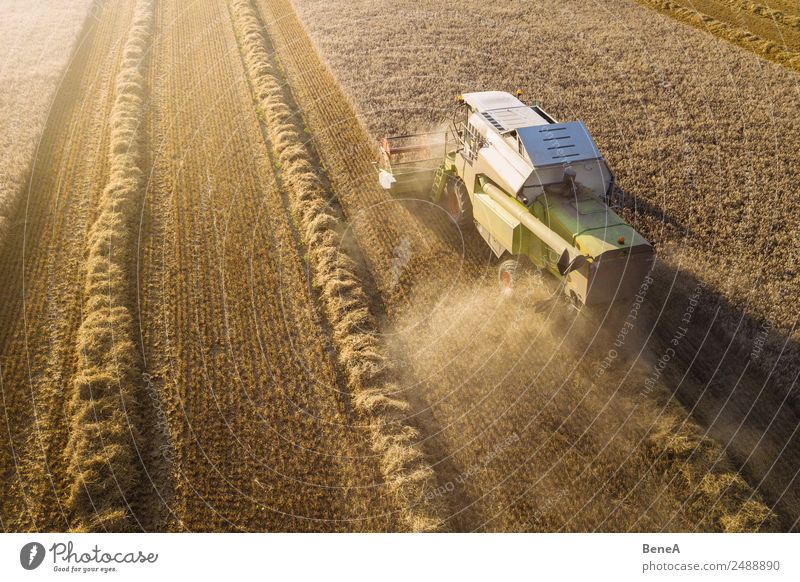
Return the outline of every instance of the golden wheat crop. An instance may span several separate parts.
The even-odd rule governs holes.
[[[688,266],[702,263],[704,272],[733,304],[789,333],[796,315],[782,298],[797,293],[797,244],[797,168],[792,156],[800,139],[796,112],[798,105],[797,76],[679,23],[657,18],[636,4],[608,5],[601,28],[596,31],[577,5],[528,3],[529,10],[486,9],[468,3],[453,15],[433,5],[348,3],[344,8],[338,4],[304,0],[296,3],[316,44],[358,108],[373,136],[429,128],[447,116],[453,96],[462,91],[521,87],[530,98],[539,100],[558,118],[586,120],[629,197],[621,201],[629,209],[639,200],[639,223],[654,242],[676,241],[687,260],[673,262]],[[418,31],[403,24],[424,21],[450,24]],[[334,33],[342,25],[363,32],[346,41]],[[569,51],[559,36],[565,30],[572,31]],[[367,55],[353,68],[352,54]],[[438,47],[436,60],[428,56],[433,45]],[[796,365],[785,377],[790,383],[797,370]],[[465,30],[472,30],[470,42],[464,41]],[[481,56],[491,49],[491,62]],[[780,351],[779,337],[772,347]]]
[[[649,295],[655,305],[665,304],[664,318],[649,322],[655,326],[646,350],[645,369],[658,358],[691,297],[696,271],[684,274],[689,259],[697,266],[704,244],[719,244],[723,224],[696,216],[710,191],[699,187],[697,175],[706,169],[691,162],[692,189],[683,196],[666,196],[667,192],[687,191],[685,186],[668,190],[669,182],[680,183],[683,164],[670,158],[688,155],[678,139],[689,139],[693,161],[709,152],[703,133],[690,123],[703,121],[704,106],[678,117],[666,103],[660,111],[653,102],[662,89],[684,100],[696,99],[698,88],[673,79],[667,66],[652,71],[652,54],[630,50],[630,33],[665,39],[662,55],[671,68],[682,61],[669,53],[709,39],[667,21],[650,22],[636,6],[624,15],[636,24],[592,28],[579,9],[533,5],[523,12],[466,4],[456,13],[431,4],[394,3],[385,5],[298,2],[312,37],[375,136],[430,128],[446,117],[452,97],[462,91],[522,87],[543,101],[556,116],[587,118],[626,188],[639,196],[621,198],[625,213],[658,244],[678,237],[683,246],[676,255],[666,245],[658,247],[667,264],[660,284]],[[677,383],[681,399],[710,423],[704,430],[727,440],[725,451],[735,457],[734,469],[748,476],[788,513],[787,528],[798,510],[797,499],[785,496],[794,481],[791,408],[782,407],[790,396],[789,386],[770,378],[769,398],[762,398],[749,418],[747,407],[725,407],[724,381],[739,375],[735,397],[745,403],[763,393],[764,376],[727,350],[717,349],[737,316],[737,303],[726,302],[733,294],[727,284],[724,297],[717,287],[702,298],[709,312],[725,313],[719,320],[708,318],[693,329],[692,338],[683,343],[665,381]],[[421,217],[392,216],[380,211],[403,206],[383,199],[370,184],[370,150],[352,145],[370,139],[358,131],[354,110],[333,103],[338,90],[325,64],[317,64],[287,1],[262,2],[277,47],[331,179],[378,280],[392,272],[393,252],[403,237],[391,231],[395,221],[429,228],[437,222]],[[479,252],[468,232],[454,250],[462,255],[460,265],[444,260],[426,262],[425,237],[400,275],[399,284],[384,291],[389,314],[400,309],[411,286],[420,293],[411,304],[423,313],[446,303],[448,290],[463,285],[463,275],[473,273]],[[767,286],[749,305],[776,314],[787,309]],[[647,106],[641,117],[649,123],[639,131],[623,120],[636,116],[636,106]],[[789,87],[787,72],[772,68],[772,88]],[[697,345],[709,323],[719,343]],[[703,285],[714,285],[721,270],[702,272]],[[752,435],[762,435],[759,462],[752,453]],[[736,52],[725,58],[745,61],[756,70],[756,59]],[[578,39],[565,51],[562,33],[567,29]],[[760,224],[762,208],[754,204],[748,222]],[[785,188],[773,190],[786,207],[792,199],[782,194],[790,184],[781,178]],[[757,327],[759,319],[737,317],[742,326]],[[673,129],[650,135],[658,123],[669,123]],[[688,237],[680,225],[703,224]],[[336,31],[345,26],[354,33],[345,41]],[[776,415],[781,418],[765,432],[760,426]],[[703,351],[703,365],[696,365],[692,350]],[[717,378],[706,373],[706,364],[718,365]],[[727,131],[731,121],[722,117],[719,132]],[[738,288],[745,293],[753,288],[740,279]],[[375,243],[377,231],[384,233],[383,247]],[[447,21],[447,27],[415,25]],[[749,147],[770,146],[753,138]],[[649,84],[661,74],[664,86]],[[641,104],[633,95],[646,95],[649,101]],[[750,255],[741,252],[734,260],[746,261]],[[427,292],[421,281],[436,281]],[[577,71],[579,79],[565,75],[566,70]],[[749,424],[748,431],[726,429]],[[776,234],[790,240],[790,229]],[[359,67],[353,67],[353,55],[359,55]],[[785,159],[784,150],[770,154]],[[659,159],[671,160],[662,166],[654,162]],[[721,389],[707,390],[709,381]],[[632,73],[639,67],[649,75]],[[704,176],[712,187],[715,177]],[[736,104],[742,98],[737,85]],[[491,63],[480,55],[492,54]],[[437,58],[429,58],[435,45]],[[467,42],[462,31],[471,31]]]
[[[11,220],[27,181],[37,143],[45,123],[50,103],[93,0],[72,0],[68,2],[45,2],[31,3],[24,0],[9,0],[0,7],[0,37],[2,44],[0,55],[0,133],[3,137],[0,141],[0,247],[5,243]]]

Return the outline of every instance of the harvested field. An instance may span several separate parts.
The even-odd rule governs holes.
[[[68,474],[71,484],[67,507],[76,522],[73,527],[90,531],[125,530],[132,528],[131,501],[134,489],[143,479],[137,472],[141,447],[139,400],[139,363],[134,341],[133,315],[129,308],[133,234],[133,226],[144,189],[145,163],[143,130],[147,92],[145,81],[149,60],[149,41],[153,34],[153,0],[137,0],[113,88],[114,101],[109,118],[110,122],[107,183],[97,203],[97,214],[86,238],[84,304],[76,339],[77,363],[67,415],[71,419],[70,438],[67,446]]]
[[[356,414],[305,260],[300,233],[286,203],[284,187],[273,171],[273,153],[262,132],[227,4],[209,1],[190,11],[178,3],[142,1],[107,4],[83,33],[86,37],[56,99],[33,176],[26,217],[12,233],[9,248],[26,250],[6,253],[2,311],[2,411],[9,437],[1,451],[5,494],[0,513],[5,530],[376,530],[400,528],[401,509],[386,492],[368,423]],[[209,115],[207,96],[219,115]]]
[[[281,0],[126,0],[94,3],[44,125],[30,172],[30,185],[8,209],[8,237],[0,249],[0,405],[6,437],[0,440],[0,525],[4,531],[767,531],[798,528],[797,423],[791,407],[797,370],[796,313],[779,298],[800,286],[793,270],[797,202],[790,146],[800,137],[789,112],[799,99],[791,72],[629,2],[609,2],[591,16],[564,2],[537,3],[519,15],[508,6],[469,2],[458,15],[433,3],[316,2]],[[548,299],[558,288],[550,277],[532,273],[511,298],[496,293],[496,264],[474,228],[459,230],[440,206],[418,200],[392,198],[376,184],[374,140],[387,131],[427,129],[439,123],[458,91],[518,87],[541,99],[556,117],[585,119],[619,176],[614,203],[657,244],[660,261],[635,302],[580,313]],[[790,27],[794,14],[776,6],[770,16]],[[743,86],[716,72],[720,63],[744,78]],[[461,31],[477,22],[484,28],[466,38]],[[488,54],[492,63],[476,67],[474,57]],[[732,115],[734,99],[748,107]],[[766,91],[769,105],[754,107]]]
[[[0,508],[4,530],[62,530],[85,527],[86,507],[77,507],[76,468],[67,448],[91,454],[76,438],[92,421],[78,422],[75,415],[85,413],[71,397],[80,388],[72,382],[78,375],[77,349],[78,331],[87,314],[88,286],[86,263],[88,245],[111,172],[111,122],[124,49],[133,16],[133,2],[105,5],[99,18],[89,20],[55,98],[32,170],[29,190],[23,193],[3,254],[0,322],[2,409],[7,437],[2,442],[3,491]],[[114,428],[124,435],[129,428],[125,421]],[[90,480],[103,478],[98,474],[84,476]],[[101,473],[110,468],[99,464]]]
[[[796,71],[800,71],[800,18],[797,14],[797,6],[782,10],[776,8],[781,2],[756,2],[748,0],[639,0],[641,4],[651,7],[671,17],[701,29]]]
[[[332,325],[332,333],[355,409],[369,419],[373,450],[381,456],[380,465],[385,482],[404,511],[402,517],[411,531],[434,531],[440,527],[442,519],[433,503],[429,503],[424,494],[433,487],[433,472],[418,447],[420,437],[416,431],[404,422],[409,405],[397,397],[398,387],[392,383],[365,292],[354,263],[341,249],[342,240],[336,218],[327,205],[325,188],[312,151],[301,137],[301,125],[287,105],[287,95],[282,88],[280,74],[271,62],[267,37],[258,14],[248,0],[243,0],[232,4],[232,12],[252,84],[280,170],[280,174],[289,192],[289,205],[299,222],[314,277],[314,285],[319,288],[327,316]]]

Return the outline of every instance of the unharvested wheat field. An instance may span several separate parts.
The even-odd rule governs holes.
[[[576,2],[465,4],[457,14],[433,2],[322,2],[315,0],[123,0],[74,4],[81,32],[59,40],[63,62],[50,65],[51,100],[28,114],[30,129],[19,130],[15,176],[5,238],[0,238],[0,433],[0,525],[10,531],[792,531],[800,518],[796,307],[785,299],[797,295],[799,83],[793,71],[632,2],[599,2],[591,12]],[[613,204],[655,244],[659,258],[641,302],[583,312],[555,303],[545,312],[530,307],[556,292],[555,280],[534,276],[511,298],[497,293],[496,264],[475,229],[458,229],[438,205],[393,197],[379,187],[372,164],[383,133],[435,129],[459,92],[521,87],[557,117],[585,119],[618,176]],[[633,312],[637,324],[610,358],[610,350]],[[9,117],[22,92],[12,87],[1,113]]]
[[[0,243],[7,235],[21,192],[27,180],[36,146],[46,121],[51,100],[60,81],[72,49],[87,18],[91,18],[91,0],[75,0],[58,4],[33,5],[25,0],[9,0],[3,3],[3,17],[0,26],[3,49],[0,55],[0,164]]]

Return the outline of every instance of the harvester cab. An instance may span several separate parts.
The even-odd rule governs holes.
[[[395,195],[427,198],[440,205],[460,228],[474,226],[501,262],[497,278],[502,288],[510,290],[516,284],[519,267],[529,264],[547,270],[560,279],[565,293],[577,304],[604,304],[633,296],[652,267],[655,255],[651,244],[606,204],[614,187],[614,176],[583,122],[558,123],[537,104],[529,106],[507,92],[492,91],[466,94],[460,97],[448,130],[442,132],[388,137],[381,143],[377,166],[380,185]]]

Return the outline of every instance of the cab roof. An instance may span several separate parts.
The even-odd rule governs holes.
[[[525,150],[534,167],[540,167],[555,164],[567,164],[573,162],[598,159],[602,157],[588,130],[582,122],[577,121],[537,126],[520,127],[516,131]]]
[[[518,128],[549,124],[553,122],[537,107],[527,105],[509,93],[498,91],[488,91],[486,92],[469,93],[461,96],[465,102],[471,107],[492,127],[500,134],[506,134]]]
[[[524,106],[525,104],[509,93],[501,91],[485,91],[483,92],[477,92],[467,93],[462,95],[463,100],[470,106],[479,111],[489,111],[495,109]]]

